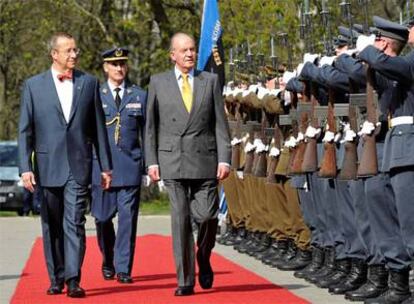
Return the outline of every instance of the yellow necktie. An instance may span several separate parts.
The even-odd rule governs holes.
[[[192,106],[192,91],[188,78],[188,74],[183,74],[181,75],[183,80],[182,84],[182,88],[181,93],[182,91],[182,97],[184,102],[185,108],[186,108],[188,113],[190,113]]]

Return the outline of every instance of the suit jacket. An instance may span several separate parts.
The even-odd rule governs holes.
[[[145,148],[146,165],[158,164],[160,168],[161,179],[207,179],[216,178],[218,162],[230,163],[231,157],[231,151],[229,129],[225,115],[223,102],[217,75],[211,73],[198,71],[194,71],[193,96],[193,105],[190,113],[186,112],[174,70],[151,76],[147,104],[147,117],[145,137],[146,141]]]
[[[112,174],[112,181],[111,186],[115,187],[130,186],[139,186],[141,182],[141,178],[144,167],[143,160],[143,141],[147,93],[131,83],[126,83],[125,90],[118,110],[112,93],[106,81],[100,88],[100,94],[102,103],[102,107],[105,114],[106,124],[106,129],[108,136],[111,153],[113,167]],[[99,185],[101,181],[99,163],[95,154],[93,165],[93,175],[92,180],[93,184]],[[115,142],[115,133],[117,122],[112,122],[119,112],[120,126],[118,143]]]
[[[73,98],[69,121],[65,120],[50,69],[45,72],[32,77],[25,82],[22,93],[19,127],[19,147],[20,173],[32,171],[31,153],[35,151],[37,176],[41,186],[50,187],[56,187],[65,185],[70,172],[78,184],[86,185],[91,182],[92,162],[92,146],[94,145],[103,171],[108,171],[112,168],[103,112],[99,95],[99,84],[96,78],[83,72],[75,70],[73,74]]]

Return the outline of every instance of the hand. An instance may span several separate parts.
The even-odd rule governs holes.
[[[34,187],[36,184],[34,173],[30,171],[31,172],[28,172],[22,173],[21,178],[25,189],[26,189],[32,193],[34,192]]]
[[[108,190],[110,188],[112,179],[112,174],[109,172],[102,172],[101,175],[101,185],[103,189],[104,190]]]
[[[160,180],[159,167],[157,166],[153,166],[155,167],[150,167],[148,170],[148,175],[151,179],[151,181],[155,183],[159,181]]]
[[[381,124],[379,121],[376,125],[376,126],[372,123],[368,121],[364,121],[364,122],[361,129],[358,133],[359,136],[366,135],[370,135],[376,128],[377,127],[381,125]]]
[[[320,61],[319,64],[319,66],[330,65],[331,67],[333,63],[336,58],[336,56],[323,56]]]
[[[374,45],[375,39],[376,38],[373,34],[369,36],[364,35],[360,35],[357,39],[356,46],[357,51],[360,52],[370,45]]]
[[[303,59],[303,63],[309,62],[314,64],[319,57],[319,54],[317,54],[305,53]]]
[[[334,133],[330,131],[326,131],[323,139],[321,140],[324,142],[330,142],[334,141],[335,137],[335,133]]]
[[[321,129],[319,128],[315,128],[311,126],[308,126],[306,130],[305,135],[308,138],[314,138],[318,136],[321,132]]]
[[[230,173],[230,169],[228,165],[224,164],[220,164],[218,165],[217,174],[217,179],[219,180],[223,180],[228,177],[229,173]]]
[[[282,78],[282,82],[285,86],[289,81],[289,80],[295,77],[296,77],[296,73],[294,72],[285,71]],[[299,72],[298,76],[300,74]],[[303,68],[303,65],[302,66]]]

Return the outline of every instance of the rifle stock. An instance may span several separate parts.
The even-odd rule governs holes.
[[[378,165],[376,145],[376,135],[377,133],[376,130],[374,132],[368,135],[363,135],[363,148],[358,168],[357,175],[359,177],[367,177],[374,176],[378,174]],[[367,120],[372,123],[373,123],[376,128],[377,119],[376,104],[374,100],[374,89],[373,85],[374,81],[374,70],[368,67],[367,72]]]
[[[277,167],[280,159],[280,155],[276,157],[271,156],[267,170],[267,177],[266,181],[269,183],[276,183],[276,177],[275,179],[276,169]],[[276,122],[274,129],[274,135],[273,137],[274,141],[274,145],[277,149],[281,150],[281,132],[277,123]]]
[[[336,154],[336,149],[335,142],[334,141],[330,142],[324,142],[324,153],[319,173],[319,176],[325,178],[332,178],[336,177],[337,173]],[[327,126],[329,126],[329,131],[336,133],[336,124],[334,114],[334,90],[330,87],[328,92],[329,96],[328,110],[327,121]]]
[[[344,158],[340,172],[337,179],[344,180],[356,180],[357,176],[358,161],[357,148],[357,140],[355,139],[352,141],[346,141],[344,145]],[[357,129],[357,123],[356,110],[355,106],[349,105],[349,121],[351,129],[355,132]]]
[[[318,167],[317,150],[317,141],[316,137],[312,138],[306,138],[306,147],[303,158],[302,168],[302,172],[308,173],[317,171]],[[316,83],[311,83],[311,104],[310,123],[313,128],[318,128],[318,124],[315,115],[315,106],[319,104],[316,98],[317,94],[317,87]]]
[[[232,152],[231,167],[233,170],[237,170],[240,166],[240,160],[241,148],[241,144],[237,144],[232,146]],[[236,137],[240,139],[241,137],[240,125],[241,123],[240,118],[236,123],[236,127],[234,131]]]

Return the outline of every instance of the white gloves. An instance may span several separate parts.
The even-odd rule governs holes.
[[[264,145],[264,144],[261,139],[255,139],[253,144],[255,147],[255,153],[258,153],[263,152],[268,150],[268,146]]]
[[[250,143],[251,142],[248,142],[245,147],[244,150],[245,153],[251,152],[255,150],[256,148],[256,146],[255,145]]]
[[[295,77],[296,77],[296,73],[295,72],[285,71],[282,77],[282,82],[286,84],[290,81],[289,80]]]
[[[356,46],[357,51],[360,52],[368,46],[374,44],[376,36],[372,34],[373,35],[368,36],[364,35],[360,35],[357,39]]]
[[[284,101],[284,105],[287,106],[291,104],[291,95],[289,91],[285,90],[283,95],[284,99],[283,97]]]
[[[235,137],[231,140],[231,145],[234,146],[239,144],[242,143],[242,139],[237,139],[239,138]]]
[[[319,128],[317,128],[317,129],[311,126],[308,126],[305,133],[305,136],[309,138],[315,138],[317,136],[321,133],[321,129]]]
[[[347,55],[351,56],[358,52],[358,50],[356,49],[350,49],[343,51],[341,55],[343,54],[347,54]]]
[[[150,186],[151,182],[151,178],[147,175],[142,175],[141,179],[141,183],[143,187],[147,187]]]
[[[303,63],[309,62],[311,63],[315,63],[315,61],[319,58],[319,54],[317,54],[305,53],[303,59]]]
[[[272,147],[270,151],[269,156],[276,157],[280,155],[280,150],[278,148],[274,147]]]
[[[298,143],[304,140],[304,138],[305,138],[303,133],[301,132],[299,132],[297,137],[296,140],[297,144]]]
[[[366,121],[364,121],[364,122],[361,129],[358,133],[359,136],[366,135],[370,135],[375,129],[377,125],[378,126],[382,125],[381,124],[379,121],[376,126],[374,124],[370,122]]]
[[[290,136],[289,139],[284,142],[284,146],[288,148],[292,148],[296,146],[296,139],[292,136]]]
[[[299,63],[296,69],[296,75],[299,76],[301,75],[302,70],[304,66],[304,65],[303,63]]]
[[[336,56],[323,56],[320,61],[319,64],[320,68],[321,67],[325,65],[329,65],[332,66],[333,63],[336,58]]]
[[[342,137],[341,143],[348,142],[352,142],[355,138],[358,135],[350,128],[350,124],[349,123],[345,123],[343,129],[343,139]]]
[[[324,142],[330,142],[334,141],[335,137],[335,133],[330,131],[326,131],[323,139],[321,140]]]
[[[269,93],[269,90],[263,87],[259,87],[257,92],[257,96],[259,99],[263,99],[264,96]]]

